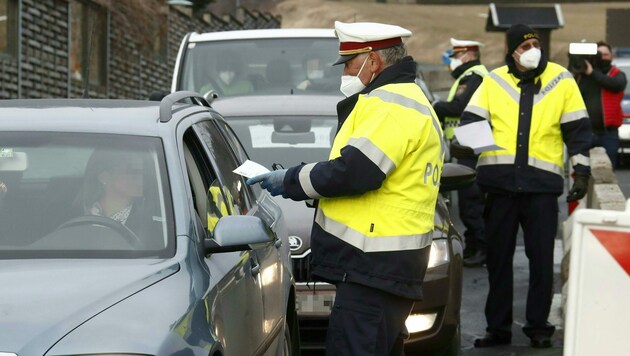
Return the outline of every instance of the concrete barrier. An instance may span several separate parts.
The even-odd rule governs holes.
[[[587,195],[580,203],[576,209],[584,208],[621,211],[625,210],[626,199],[618,184],[618,180],[612,168],[612,165],[604,149],[599,146],[590,150],[591,166],[591,172],[592,176],[589,183],[589,190]],[[566,315],[566,304],[568,288],[568,282],[570,259],[571,235],[573,222],[570,214],[567,220],[563,222],[563,258],[561,264],[562,298],[562,304],[563,320]]]

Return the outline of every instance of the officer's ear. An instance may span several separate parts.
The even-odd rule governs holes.
[[[379,73],[383,68],[383,64],[382,60],[380,56],[377,52],[369,52],[368,57],[369,55],[368,63],[370,67],[371,72],[374,73]]]

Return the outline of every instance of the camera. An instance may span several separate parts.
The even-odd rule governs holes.
[[[569,48],[569,62],[568,67],[569,71],[575,74],[580,74],[585,72],[586,68],[585,61],[588,61],[591,65],[595,66],[596,59],[601,56],[598,51],[597,52],[598,47],[597,43],[570,43]]]

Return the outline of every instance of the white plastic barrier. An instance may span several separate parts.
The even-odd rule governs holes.
[[[571,255],[567,307],[565,323],[564,354],[568,356],[589,355],[628,355],[630,350],[630,200],[627,200],[625,211],[615,211],[588,209],[580,209],[575,211],[572,217],[573,221],[571,240]]]

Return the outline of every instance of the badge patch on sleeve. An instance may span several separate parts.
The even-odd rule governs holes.
[[[467,88],[467,84],[463,84],[459,85],[456,91],[455,96],[459,96],[465,92]]]

